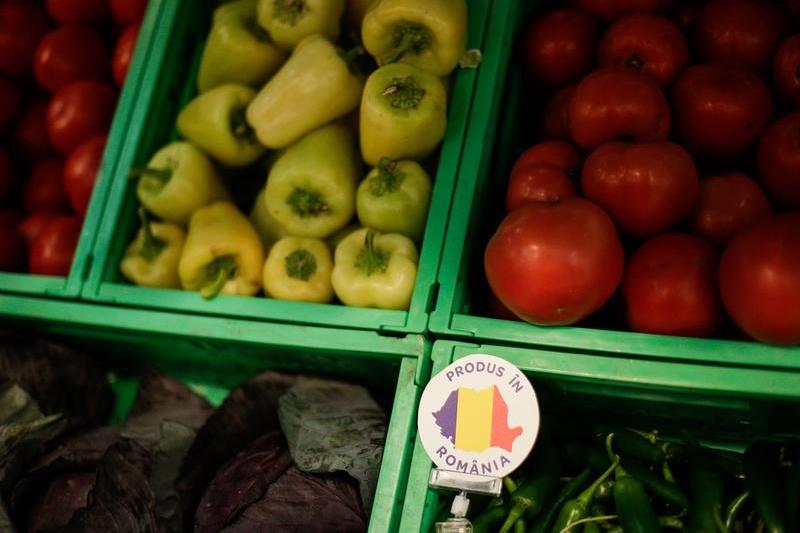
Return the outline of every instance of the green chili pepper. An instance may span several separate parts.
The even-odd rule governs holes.
[[[534,451],[534,458],[530,476],[511,496],[510,500],[512,507],[499,533],[508,533],[514,525],[521,517],[532,518],[538,515],[542,510],[545,503],[557,489],[560,475],[560,459],[554,445],[548,440],[540,440],[539,444]]]
[[[472,523],[473,527],[473,533],[495,533],[503,522],[507,514],[508,510],[505,505],[497,506],[491,506],[475,518]]]
[[[614,460],[608,469],[576,498],[566,502],[561,509],[555,524],[552,529],[553,533],[557,533],[571,526],[576,522],[585,518],[589,515],[589,507],[593,499],[597,489],[609,476],[613,474],[620,461]]]
[[[664,480],[663,478],[635,460],[626,458],[622,463],[627,472],[644,485],[647,490],[656,497],[668,503],[672,503],[682,509],[687,509],[689,505],[688,499],[685,493],[675,484]]]
[[[721,474],[696,442],[692,442],[688,451],[690,490],[691,496],[690,511],[686,530],[692,533],[719,533],[723,527],[721,516],[723,501],[723,482]]]
[[[514,528],[514,533],[526,533],[527,531],[527,527],[526,522],[524,518],[521,518],[515,523]]]
[[[510,493],[508,494],[513,494],[518,488],[518,487],[517,483],[509,476],[507,476],[503,478],[503,482],[504,488]]]
[[[732,500],[726,509],[724,525],[727,531],[733,531],[739,513],[748,499],[751,497],[751,491],[747,490]]]
[[[628,474],[622,466],[618,465],[615,471],[616,479],[613,492],[615,507],[621,527],[625,533],[658,533],[660,529],[649,499],[642,484],[637,480]],[[612,440],[615,441],[616,435],[612,433],[606,438],[606,445],[609,457],[619,459],[612,449]],[[643,440],[650,444],[639,435],[629,432]]]
[[[539,516],[531,529],[531,533],[543,533],[551,530],[552,525],[556,519],[561,508],[567,501],[575,497],[581,489],[589,480],[591,473],[591,469],[587,467],[577,476],[571,480],[563,487],[545,513]]]
[[[781,533],[790,531],[789,514],[785,504],[785,493],[780,472],[780,449],[778,445],[767,443],[754,443],[746,450],[743,463],[745,473],[755,501],[757,510],[764,523],[764,529],[766,533]]]
[[[600,436],[604,437],[610,433],[614,433],[614,448],[621,456],[628,457],[651,462],[660,462],[664,460],[665,456],[664,452],[659,445],[655,444],[640,434],[632,430],[626,428],[610,430],[600,427]]]

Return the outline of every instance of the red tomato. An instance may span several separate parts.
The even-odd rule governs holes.
[[[15,153],[30,162],[44,158],[51,153],[51,147],[46,125],[48,103],[44,101],[34,100],[29,105],[16,124],[11,135],[12,145]]]
[[[644,11],[660,11],[665,9],[672,4],[672,0],[575,0],[576,4],[590,13],[604,20],[611,20],[619,18],[627,14]]]
[[[778,203],[800,210],[800,112],[795,112],[774,122],[767,130],[761,140],[758,150],[758,169],[763,184],[766,189]]]
[[[623,293],[626,303],[626,317],[629,327],[634,331],[645,333],[699,337],[712,335],[718,328],[723,317],[717,279],[718,253],[710,244],[698,237],[689,234],[671,233],[652,238],[636,251],[629,261],[623,281]]]
[[[531,201],[543,201],[552,202],[558,199],[578,195],[571,180],[579,176],[583,160],[582,154],[571,144],[563,141],[546,141],[528,148],[515,162],[509,181],[506,199],[507,210],[511,211]]]
[[[658,141],[666,139],[671,125],[670,109],[659,87],[650,77],[629,69],[619,68],[604,68],[591,73],[579,83],[569,104],[569,127],[572,137],[578,145],[586,149],[591,149],[605,142],[625,137],[631,137],[638,142]]]
[[[727,244],[735,235],[772,212],[765,193],[755,181],[740,173],[732,173],[724,175],[711,177],[701,180],[697,197],[690,223],[693,232],[720,246]]]
[[[107,139],[106,135],[99,135],[81,144],[70,156],[67,160],[64,169],[64,184],[72,206],[76,213],[81,216],[85,216],[100,168]]]
[[[135,50],[140,28],[139,24],[134,24],[124,31],[118,40],[113,54],[112,65],[112,72],[114,80],[118,87],[122,87],[124,82]]]
[[[594,48],[597,38],[597,22],[585,12],[572,8],[560,8],[548,12],[532,21],[526,33],[524,48],[524,56],[527,67],[534,80],[544,87],[557,87],[566,83],[579,80],[591,67],[594,59]]]
[[[31,214],[17,225],[17,232],[23,240],[27,249],[31,247],[36,238],[50,222],[65,215],[63,212],[47,211],[38,211]]]
[[[619,284],[624,266],[624,254],[612,221],[604,211],[590,201],[580,198],[567,198],[555,203],[532,202],[510,213],[501,224],[487,246],[484,258],[486,276],[492,290],[502,303],[522,319],[538,325],[564,325],[578,322],[600,308],[611,296]]]
[[[124,26],[131,24],[140,22],[144,17],[149,0],[109,0],[109,6],[112,16],[117,23]]]
[[[643,143],[639,144],[615,142],[601,145],[589,155],[583,168],[582,183],[584,194],[608,211],[622,232],[638,237],[648,237],[675,226],[689,215],[696,197],[698,186],[697,170],[691,157],[681,146],[668,142]]]
[[[102,22],[106,11],[106,0],[46,0],[46,7],[48,12],[52,18],[61,24],[82,23],[98,24]]]
[[[23,244],[20,238],[16,233],[13,227],[0,226],[0,271],[9,272],[19,272],[23,270],[25,265],[25,257]]]
[[[21,110],[22,104],[22,95],[19,88],[7,78],[0,77],[0,101],[2,104],[0,107],[0,134],[5,133],[11,126]]]
[[[23,204],[26,211],[31,212],[42,210],[53,210],[57,211],[69,209],[70,204],[68,196],[64,187],[63,178],[64,164],[57,159],[50,158],[41,160],[33,167],[24,184],[23,197]]]
[[[78,216],[62,216],[52,221],[43,228],[32,244],[29,255],[29,273],[36,274],[58,276],[64,276],[68,275],[79,238],[82,222]]]
[[[705,5],[703,0],[679,0],[670,12],[670,18],[676,25],[682,31],[687,34],[691,34],[696,23]]]
[[[8,198],[13,190],[15,182],[13,167],[10,159],[4,147],[0,146],[0,202],[2,202]]]
[[[38,45],[35,56],[34,67],[37,81],[50,92],[54,92],[72,82],[87,79],[104,80],[107,76],[110,57],[104,39],[91,27],[75,25],[61,27],[48,33]]]
[[[770,92],[754,71],[744,66],[718,63],[708,63],[690,67],[676,84],[672,95],[677,137],[695,155],[705,158],[728,159],[734,158],[755,143],[766,127],[773,110]]]
[[[739,62],[759,70],[765,70],[769,67],[772,56],[779,42],[788,30],[786,12],[770,0],[714,0],[705,6],[694,28],[694,43],[701,57],[706,60]]]
[[[796,107],[800,107],[800,34],[787,38],[779,48],[775,56],[773,66],[773,77],[777,91]]]
[[[516,160],[512,172],[518,168],[534,165],[549,165],[557,167],[565,171],[569,177],[576,178],[580,175],[580,171],[583,163],[583,156],[579,150],[569,142],[557,141],[545,141],[534,145],[525,150]]]
[[[47,117],[47,126],[49,135],[54,147],[63,155],[68,155],[79,145],[93,136],[107,132],[114,114],[117,96],[115,91],[109,84],[93,81],[78,81],[64,87],[55,94],[49,105]]]
[[[0,208],[0,226],[13,228],[17,227],[23,218],[22,212],[18,209],[14,208]]]
[[[617,20],[606,32],[600,44],[599,53],[599,64],[604,67],[626,67],[651,76],[661,87],[666,87],[674,83],[688,64],[688,48],[685,38],[679,29],[667,19],[657,15],[646,13],[636,13]]]
[[[568,108],[570,100],[576,88],[576,84],[571,84],[564,87],[552,96],[546,105],[543,113],[541,135],[543,139],[570,140]]]
[[[30,73],[32,69],[32,60],[38,41],[48,28],[47,17],[39,6],[7,2],[0,5],[0,72],[14,75]]]
[[[721,293],[725,307],[736,324],[748,335],[762,342],[787,345],[800,344],[800,251],[800,213],[786,213],[767,217],[736,236],[726,249],[721,260],[719,274]]]

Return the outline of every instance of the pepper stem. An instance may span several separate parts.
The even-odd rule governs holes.
[[[600,485],[613,473],[618,466],[620,462],[619,456],[615,455],[612,461],[612,463],[602,475],[598,478],[578,496],[577,500],[581,502],[585,508],[587,507],[593,498],[595,493]]]
[[[385,88],[382,95],[388,98],[391,106],[400,109],[409,109],[417,107],[426,93],[425,89],[419,86],[418,82],[410,75],[405,77],[392,79],[390,85]]]
[[[383,64],[394,63],[400,60],[405,54],[410,52],[418,55],[431,45],[432,39],[430,30],[424,26],[416,24],[405,23],[395,26],[393,48],[384,59]]]
[[[526,509],[518,504],[513,506],[509,512],[505,521],[499,531],[499,533],[508,533],[514,526],[519,519],[521,519]]]
[[[141,222],[143,234],[143,241],[139,251],[139,255],[148,262],[152,262],[163,250],[167,244],[164,240],[158,238],[152,233],[151,220],[149,215],[144,208],[140,207],[138,213]]]
[[[560,533],[567,533],[577,526],[594,523],[606,522],[610,520],[614,520],[618,519],[618,515],[605,515],[601,516],[596,516],[588,518],[581,519],[574,522],[569,525],[561,530]]]
[[[606,440],[606,448],[609,458],[612,462],[612,467],[616,467],[614,469],[616,478],[619,479],[628,476],[628,474],[623,468],[620,463],[620,457],[613,450],[612,444],[614,436],[614,433],[608,433]]]
[[[684,525],[683,521],[680,516],[676,516],[672,515],[672,516],[657,517],[658,523],[661,528],[674,529],[682,531],[684,530]]]
[[[231,131],[236,139],[251,140],[254,138],[254,130],[251,128],[246,119],[246,107],[237,107],[232,110],[229,118]]]
[[[285,270],[287,275],[291,278],[307,281],[313,276],[317,269],[317,263],[313,254],[306,249],[296,249],[285,258]]]
[[[274,0],[274,17],[281,22],[293,26],[296,24],[297,20],[303,13],[305,6],[303,0]]]
[[[356,259],[356,267],[370,277],[375,272],[382,273],[388,268],[389,256],[386,252],[376,247],[374,243],[375,233],[373,230],[368,230],[365,239],[364,248],[361,250]]]
[[[510,476],[507,476],[503,478],[503,484],[506,489],[509,493],[513,493],[517,490],[518,486]]]
[[[172,177],[174,170],[169,168],[165,169],[146,167],[131,168],[128,174],[130,178],[141,178],[145,188],[155,194],[159,192],[165,187]]]
[[[201,287],[199,293],[205,299],[210,299],[216,297],[227,282],[235,272],[237,265],[235,259],[230,256],[224,256],[216,259],[205,267],[206,277],[209,281],[207,284]]]
[[[378,174],[370,182],[369,188],[370,192],[373,196],[379,197],[397,190],[405,177],[403,173],[397,171],[397,162],[387,157],[382,157],[379,161],[377,168]]]
[[[330,207],[325,203],[321,194],[317,192],[299,188],[295,188],[289,196],[287,200],[288,205],[291,207],[295,214],[302,218],[315,217],[330,211]]]

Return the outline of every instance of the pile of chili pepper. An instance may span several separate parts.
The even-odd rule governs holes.
[[[133,169],[143,221],[121,264],[122,275],[138,285],[196,291],[206,299],[221,294],[251,296],[262,292],[270,298],[320,303],[337,301],[352,306],[407,310],[416,280],[419,247],[424,233],[432,189],[428,168],[434,168],[436,152],[445,135],[449,76],[466,52],[467,8],[463,0],[236,0],[224,3],[215,10],[196,78],[196,95],[177,115],[176,128],[180,138],[158,149],[142,168]],[[253,175],[258,184],[244,199],[228,191],[244,176]]]
[[[497,498],[472,497],[468,517],[473,523],[473,533],[578,533],[646,533],[664,531],[685,531],[695,533],[786,533],[800,531],[800,445],[771,442],[753,442],[741,453],[707,447],[688,434],[677,440],[664,440],[655,432],[644,432],[627,428],[601,427],[582,438],[555,439],[547,435],[540,436],[530,457],[520,469],[503,480],[503,493]],[[443,505],[437,521],[447,519],[450,505]]]

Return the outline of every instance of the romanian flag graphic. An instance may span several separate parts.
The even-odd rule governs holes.
[[[515,439],[522,433],[522,428],[518,426],[513,428],[508,428],[508,406],[496,386],[481,390],[460,387],[451,392],[441,409],[432,414],[443,435],[453,443],[456,449],[472,452],[482,452],[491,447],[498,447],[510,452]]]

